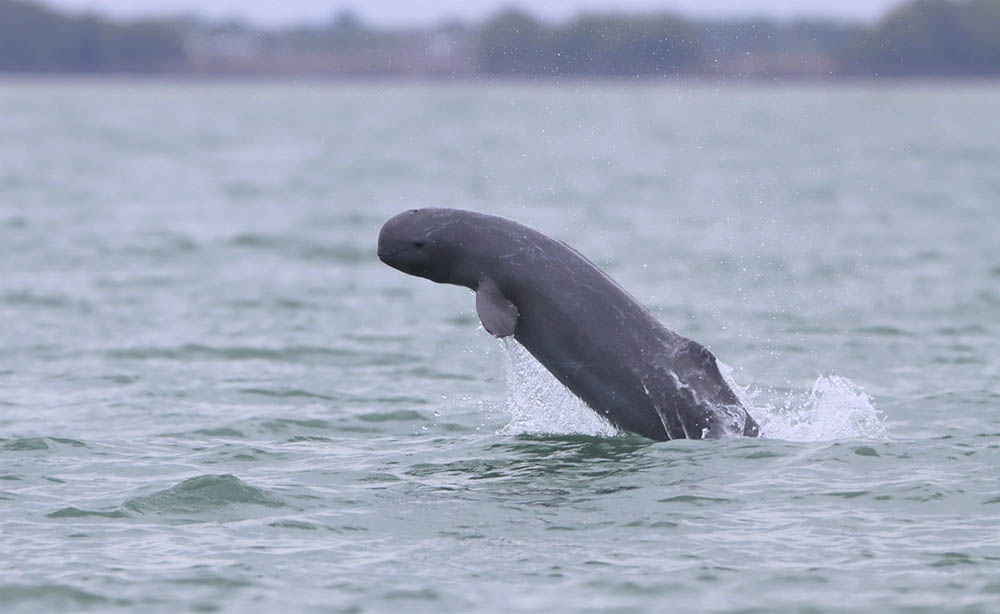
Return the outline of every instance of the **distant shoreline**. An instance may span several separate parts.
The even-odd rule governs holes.
[[[29,0],[0,0],[0,75],[141,75],[156,78],[357,81],[513,81],[524,83],[641,82],[667,80],[703,80],[718,83],[906,79],[1000,79],[1000,3],[996,0],[903,0],[874,24],[823,19],[778,20],[763,18],[694,19],[670,12],[652,11],[644,14],[583,11],[567,22],[545,22],[520,9],[508,8],[479,23],[448,21],[424,27],[379,28],[366,23],[347,10],[327,21],[277,29],[260,29],[238,21],[210,21],[193,17],[116,21],[98,14],[72,15]]]

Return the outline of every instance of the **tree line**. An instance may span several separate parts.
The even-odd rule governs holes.
[[[18,0],[0,0],[0,70],[11,71],[85,72],[122,70],[145,71],[175,69],[185,66],[187,58],[183,37],[174,25],[163,21],[144,20],[121,24],[93,15],[74,17],[62,14],[32,3]]]
[[[580,77],[635,77],[686,74],[755,75],[1000,75],[1000,0],[908,0],[873,25],[817,20],[732,19],[701,21],[664,13],[644,15],[582,14],[567,22],[553,24],[516,9],[505,10],[478,24],[450,22],[428,28],[374,29],[347,12],[322,23],[263,31],[239,22],[211,23],[196,19],[115,21],[95,15],[74,16],[25,0],[0,0],[0,71],[49,72],[250,72],[344,74],[442,74],[458,76],[507,76],[537,78]]]
[[[876,27],[862,36],[848,49],[844,59],[846,66],[889,74],[1000,74],[1000,0],[915,0],[902,5],[885,16]]]

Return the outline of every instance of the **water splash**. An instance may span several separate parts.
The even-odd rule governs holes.
[[[790,395],[780,405],[771,404],[760,399],[761,390],[738,384],[732,377],[733,369],[719,361],[720,371],[741,402],[758,422],[762,438],[796,441],[823,441],[839,439],[886,439],[887,435],[884,415],[874,407],[871,397],[849,379],[834,375],[818,377],[809,392],[803,395]],[[502,342],[508,396],[504,408],[511,417],[509,423],[500,430],[504,434],[549,433],[612,436],[620,433],[617,429],[588,407],[565,387],[516,341],[505,337]]]
[[[501,339],[503,353],[508,397],[504,406],[512,419],[500,432],[504,434],[544,433],[581,434],[600,436],[610,436],[618,434],[618,430],[588,407],[565,387],[522,346],[511,338]]]
[[[807,442],[843,439],[887,439],[887,430],[884,414],[874,406],[872,398],[850,379],[835,375],[820,375],[815,381],[810,391],[802,395],[789,394],[781,404],[771,404],[760,399],[761,390],[738,384],[732,377],[733,369],[719,361],[720,371],[727,382],[760,426],[760,436],[765,438]]]

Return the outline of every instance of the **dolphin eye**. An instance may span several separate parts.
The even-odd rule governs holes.
[[[417,241],[413,243],[416,248],[422,248],[425,246],[425,242],[423,241]]]

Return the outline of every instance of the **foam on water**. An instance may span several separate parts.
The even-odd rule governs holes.
[[[766,438],[808,442],[841,439],[887,439],[887,431],[884,414],[874,407],[872,398],[850,379],[835,375],[819,375],[809,391],[800,395],[789,394],[783,403],[775,405],[759,400],[761,390],[739,384],[733,379],[733,368],[720,362],[719,367],[724,378],[760,426],[760,436]]]
[[[819,376],[808,393],[790,396],[779,406],[759,400],[761,390],[739,384],[732,378],[733,369],[720,361],[719,366],[724,378],[760,426],[761,437],[803,442],[842,439],[886,439],[885,417],[874,406],[870,397],[849,379],[835,375]],[[522,346],[512,339],[504,338],[502,342],[507,388],[506,410],[511,416],[510,422],[500,430],[505,434],[540,433],[565,433],[610,436],[620,433],[617,429],[588,407],[565,387]]]

